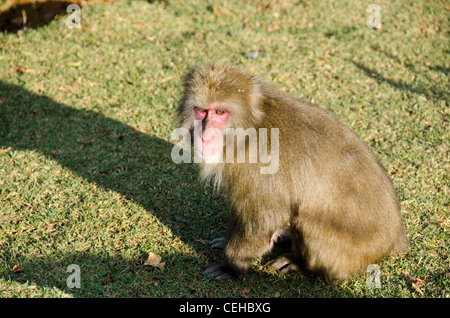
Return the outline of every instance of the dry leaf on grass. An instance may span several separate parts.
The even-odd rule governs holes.
[[[0,155],[6,154],[7,153],[13,149],[10,147],[7,148],[3,149],[0,149]]]
[[[35,72],[36,71],[26,66],[17,66],[16,69],[18,71],[21,73],[28,74],[34,74]]]
[[[110,274],[109,272],[102,278],[101,282],[103,286],[104,285],[111,282],[112,280],[111,272]]]
[[[416,277],[416,282],[414,283],[413,281],[412,286],[413,288],[422,295],[425,293],[419,288],[419,286],[424,285],[425,285],[425,280],[424,280],[417,278]]]
[[[144,264],[142,265],[152,266],[160,268],[163,268],[165,264],[165,262],[161,262],[161,258],[159,255],[155,254],[152,252],[150,252],[148,258]]]
[[[13,267],[13,271],[16,273],[23,272],[23,269],[21,265],[18,264]]]
[[[219,6],[215,5],[212,8],[212,9],[214,13],[215,14],[221,16],[230,16],[231,14],[232,13],[228,10],[224,8],[220,8]]]

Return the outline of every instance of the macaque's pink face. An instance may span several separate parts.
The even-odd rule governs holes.
[[[219,149],[217,147],[223,147],[223,129],[228,121],[231,114],[226,110],[221,108],[217,105],[212,105],[204,108],[194,107],[195,116],[195,120],[202,120],[202,135],[197,137],[202,139],[200,140],[202,155],[206,157],[214,156]]]

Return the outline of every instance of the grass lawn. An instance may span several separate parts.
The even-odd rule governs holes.
[[[377,30],[367,27],[367,4],[360,1],[121,1],[82,7],[80,28],[68,28],[66,14],[38,28],[0,34],[0,297],[450,297],[449,236],[449,98],[450,88],[449,3],[445,1],[379,1],[382,28]],[[176,165],[171,160],[171,132],[175,129],[174,114],[181,91],[181,77],[189,67],[218,59],[226,59],[261,77],[291,95],[322,105],[358,134],[374,151],[391,176],[400,200],[406,230],[412,245],[406,253],[392,256],[382,261],[380,288],[368,288],[366,275],[342,282],[328,282],[300,273],[282,275],[263,265],[271,255],[255,262],[250,272],[237,281],[214,281],[202,276],[202,270],[221,260],[222,252],[209,249],[208,241],[226,233],[228,203],[208,185],[199,182],[196,167],[188,164]],[[80,265],[81,288],[68,288],[69,264]],[[144,265],[150,252],[162,256],[163,268]],[[251,51],[259,52],[256,58],[245,57]]]

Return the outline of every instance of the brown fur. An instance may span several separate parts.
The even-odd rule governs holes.
[[[260,174],[261,163],[247,163],[201,164],[203,178],[215,178],[231,202],[231,219],[225,253],[224,272],[240,275],[248,269],[252,261],[270,250],[272,234],[288,227],[292,237],[292,261],[303,265],[308,270],[331,279],[344,279],[365,270],[369,264],[378,262],[388,254],[404,249],[407,244],[395,191],[384,169],[371,152],[357,137],[353,132],[322,109],[310,104],[287,96],[227,63],[213,63],[191,70],[185,78],[184,93],[178,112],[182,127],[193,128],[193,106],[203,106],[220,101],[231,114],[230,127],[279,129],[279,168],[276,174]]]

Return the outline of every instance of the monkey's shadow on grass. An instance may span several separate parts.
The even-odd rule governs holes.
[[[34,150],[66,167],[89,182],[97,184],[101,188],[114,191],[139,204],[170,229],[173,235],[196,249],[207,248],[206,242],[213,234],[220,234],[215,229],[221,225],[216,215],[218,210],[227,206],[224,202],[213,198],[214,194],[205,194],[205,186],[192,177],[196,172],[194,166],[187,164],[177,165],[171,161],[172,144],[159,138],[142,133],[123,123],[93,111],[76,109],[56,102],[45,96],[37,95],[17,86],[0,82],[0,148],[18,150]],[[36,260],[39,264],[31,263],[23,274],[30,274],[23,279],[45,284],[45,267],[50,271],[59,271],[63,278],[69,276],[64,271],[71,262],[82,266],[105,263],[105,272],[114,267],[119,270],[135,272],[145,260],[146,255],[136,263],[110,257],[90,254],[90,252],[70,253],[63,260],[45,259]],[[181,255],[171,255],[162,261],[170,262],[165,267],[197,268],[199,280],[207,264],[199,265],[197,257]],[[10,267],[21,259],[11,260],[8,250],[3,256]],[[9,279],[21,281],[20,276],[11,271]],[[146,267],[147,272],[158,273]],[[64,279],[59,287],[65,288]],[[27,259],[26,255],[22,255],[18,258]],[[77,207],[67,207],[68,211]],[[153,239],[149,232],[149,240]],[[141,242],[144,246],[149,242]],[[15,244],[11,241],[10,246]]]
[[[178,165],[172,162],[171,155],[173,144],[159,138],[142,133],[123,123],[93,111],[76,109],[54,101],[45,96],[34,94],[20,87],[0,81],[0,149],[33,150],[71,170],[77,175],[101,188],[119,193],[127,199],[139,204],[171,230],[173,236],[194,249],[200,256],[177,254],[165,255],[163,261],[167,263],[163,270],[143,265],[149,251],[143,252],[137,259],[129,260],[98,249],[104,242],[92,244],[98,247],[85,251],[58,250],[57,254],[33,259],[23,251],[17,253],[10,250],[14,245],[14,234],[9,233],[2,257],[10,269],[3,277],[12,283],[33,284],[62,290],[81,297],[115,296],[138,297],[192,296],[197,297],[216,295],[218,284],[232,295],[237,296],[235,289],[245,290],[245,286],[257,284],[261,290],[254,293],[257,298],[265,289],[272,291],[275,283],[279,289],[292,287],[291,277],[280,279],[262,272],[246,274],[246,278],[228,283],[211,280],[201,274],[205,269],[221,259],[223,251],[211,251],[207,241],[215,237],[224,235],[225,226],[222,212],[227,213],[228,205],[193,177],[197,174],[196,167],[188,164]],[[80,265],[82,288],[69,290],[66,283],[70,273],[65,271],[70,264]],[[341,293],[332,287],[302,275],[301,282],[307,292],[312,286],[320,286],[335,295]],[[149,228],[148,238],[141,243],[143,251],[154,239]],[[19,263],[23,268],[23,272],[15,273],[12,267]],[[66,209],[71,213],[77,206],[71,206]],[[263,259],[263,263],[270,259],[267,254]]]

